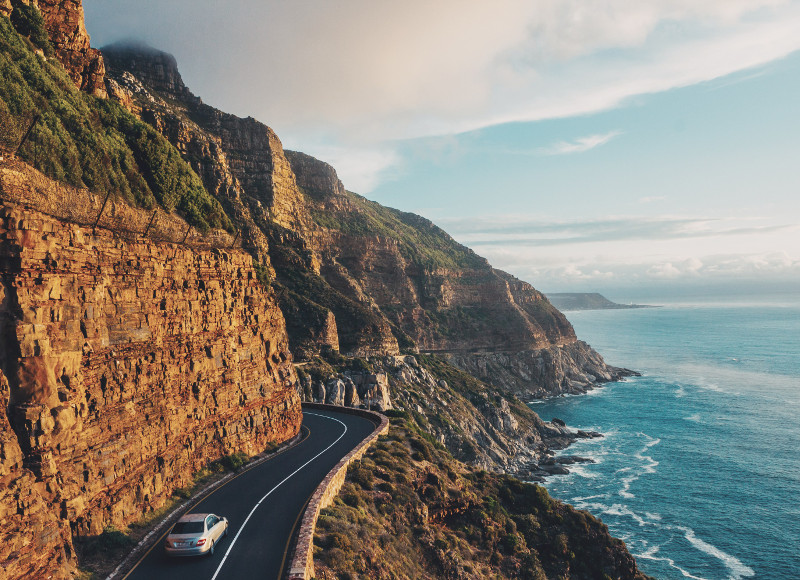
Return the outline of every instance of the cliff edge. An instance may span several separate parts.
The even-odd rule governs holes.
[[[309,360],[328,351],[363,357],[422,352],[441,354],[457,365],[528,398],[579,392],[626,375],[624,369],[611,368],[587,345],[578,341],[573,329],[562,313],[531,285],[497,269],[423,217],[387,208],[346,190],[333,167],[302,152],[285,151],[272,130],[253,119],[241,119],[209,107],[186,88],[173,57],[149,47],[131,43],[103,48],[110,79],[121,89],[113,94],[171,141],[203,178],[208,191],[227,191],[219,200],[236,198],[239,210],[235,219],[248,248],[257,248],[258,256],[268,255],[280,304],[289,322],[290,346],[297,360]],[[227,176],[228,188],[219,188],[220,176]],[[214,156],[199,154],[211,148],[220,152]],[[512,363],[501,368],[495,363],[500,359]]]

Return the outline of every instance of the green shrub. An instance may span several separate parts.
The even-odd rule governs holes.
[[[237,471],[249,462],[249,455],[239,452],[222,457],[219,462],[224,468],[230,471]]]
[[[352,464],[347,473],[354,483],[356,483],[366,490],[372,489],[374,480],[374,476],[371,470],[363,466],[356,464]]]
[[[168,211],[177,210],[190,224],[204,232],[211,227],[232,230],[232,225],[219,203],[204,188],[201,180],[170,143],[155,130],[135,117],[117,103],[87,95],[76,88],[62,67],[53,59],[44,60],[37,56],[14,29],[9,19],[0,18],[0,113],[2,146],[14,150],[35,117],[40,117],[19,152],[20,157],[52,179],[101,193],[109,192],[136,206],[149,209],[158,204]],[[16,7],[19,30],[28,30],[35,35],[40,17],[36,9]]]
[[[28,38],[34,46],[42,50],[47,57],[52,56],[53,50],[45,26],[44,20],[40,12],[35,6],[22,4],[21,2],[17,1],[10,16],[10,21],[19,34]]]

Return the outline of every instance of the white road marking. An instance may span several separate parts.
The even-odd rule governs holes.
[[[253,514],[263,501],[284,483],[330,449],[343,438],[347,431],[347,425],[337,419],[323,415],[307,412],[304,414],[312,415],[328,419],[339,423],[344,427],[344,431],[335,441],[296,470],[279,483],[263,496],[255,505],[249,513],[234,537],[213,576],[210,580],[215,580],[219,574],[222,567],[231,551],[239,536],[244,529],[247,523]]]

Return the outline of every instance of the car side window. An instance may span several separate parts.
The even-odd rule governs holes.
[[[208,516],[206,519],[206,521],[207,529],[210,530],[214,525],[215,524],[214,519],[212,516]]]

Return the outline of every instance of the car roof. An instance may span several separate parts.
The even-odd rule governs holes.
[[[212,514],[206,513],[193,513],[189,514],[185,514],[177,521],[184,522],[203,521],[207,516]]]

